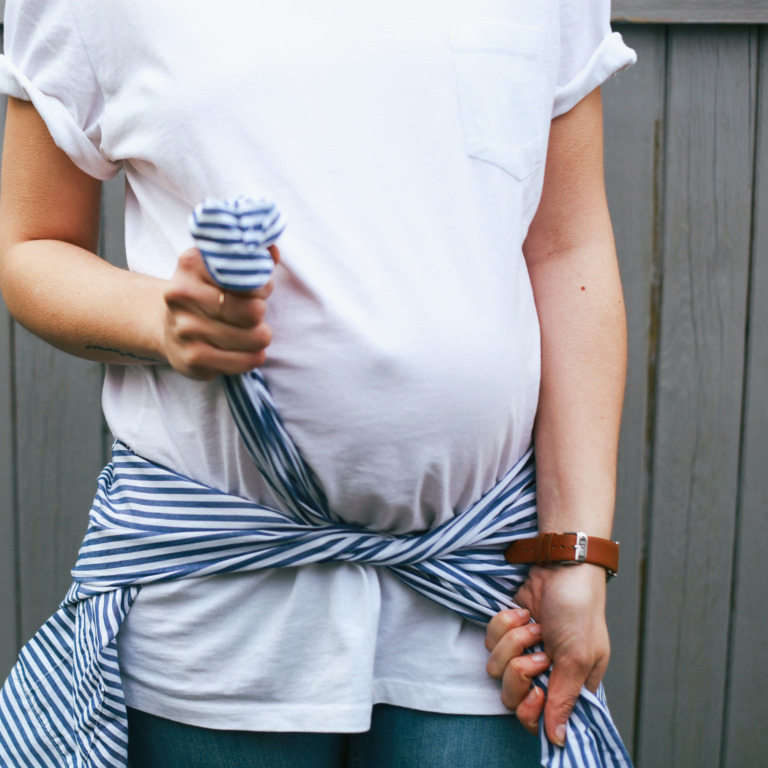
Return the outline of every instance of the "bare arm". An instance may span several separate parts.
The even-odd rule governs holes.
[[[161,280],[117,268],[97,257],[101,183],[84,173],[55,145],[42,119],[31,104],[10,98],[6,127],[0,200],[0,288],[9,311],[25,327],[66,352],[92,360],[116,363],[169,363],[186,375],[209,379],[221,373],[241,373],[263,363],[272,332],[263,320],[271,287],[247,295],[228,294],[223,316],[219,305],[220,289],[214,285],[194,248],[182,255],[172,281]]]
[[[542,331],[542,378],[535,432],[539,530],[557,532],[580,530],[599,537],[610,538],[614,505],[617,449],[626,360],[626,333],[624,307],[611,226],[604,191],[602,164],[602,111],[599,91],[595,91],[569,112],[553,121],[541,202],[524,246]],[[541,624],[544,644],[553,666],[545,712],[545,727],[550,740],[563,743],[563,727],[582,684],[594,690],[602,678],[608,663],[609,645],[605,619],[605,571],[598,566],[584,565],[576,567],[533,567],[517,598]],[[521,702],[534,671],[531,662],[518,658],[520,644],[507,640],[494,661],[504,677],[504,692],[523,722],[532,727],[544,702],[540,692]],[[500,613],[489,626],[489,648],[494,649],[509,631],[521,633],[525,630]]]
[[[101,361],[165,361],[158,329],[162,327],[162,283],[112,267],[95,255],[98,242],[101,183],[78,169],[54,144],[43,121],[29,103],[9,99],[0,198],[0,283],[8,309],[20,323],[56,346],[75,355]],[[102,352],[99,348],[119,349],[126,354]]]

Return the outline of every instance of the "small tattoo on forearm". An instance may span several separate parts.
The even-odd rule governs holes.
[[[86,345],[86,349],[88,349],[106,352],[117,354],[123,357],[126,357],[141,361],[144,361],[152,363],[159,363],[162,361],[143,356],[127,351],[96,345]]]

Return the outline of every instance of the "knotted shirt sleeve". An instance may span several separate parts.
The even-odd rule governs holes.
[[[610,0],[590,0],[589,4],[581,0],[560,0],[560,61],[552,117],[556,117],[568,111],[589,93],[614,75],[635,63],[637,54],[625,45],[620,34],[610,31]]]
[[[103,143],[106,119],[105,100],[68,0],[7,0],[5,15],[5,55],[0,56],[0,92],[19,99],[32,102],[46,124],[54,141],[83,171],[101,180],[110,179],[121,167],[104,152]]]

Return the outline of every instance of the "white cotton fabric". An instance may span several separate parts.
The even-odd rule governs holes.
[[[268,314],[275,336],[263,371],[288,429],[321,481],[335,511],[350,522],[396,533],[425,530],[460,512],[495,485],[529,447],[539,384],[539,329],[521,246],[540,197],[549,122],[635,58],[609,27],[609,3],[393,0],[376,8],[352,0],[201,1],[9,0],[6,7],[6,56],[0,59],[0,91],[33,101],[58,145],[87,173],[105,180],[124,167],[127,182],[126,249],[130,269],[161,278],[172,276],[178,255],[192,244],[186,224],[192,207],[206,197],[244,194],[275,199],[288,218]],[[363,565],[328,564],[144,586],[118,638],[126,702],[151,713],[205,727],[285,731],[365,731],[373,704],[380,701],[435,712],[503,714],[497,683],[486,677],[483,630],[423,598],[382,570]],[[226,492],[275,505],[241,445],[220,384],[187,380],[166,366],[109,366],[103,403],[111,431],[136,453]]]

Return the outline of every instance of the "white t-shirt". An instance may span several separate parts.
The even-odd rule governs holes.
[[[493,486],[529,447],[539,385],[539,327],[521,246],[540,196],[550,121],[635,58],[609,26],[609,1],[391,0],[374,8],[357,0],[186,1],[8,0],[6,14],[6,54],[0,64],[0,90],[34,102],[57,144],[86,172],[105,180],[124,167],[127,181],[126,244],[129,269],[162,278],[172,276],[178,254],[191,245],[186,221],[192,206],[207,196],[248,195],[275,199],[289,218],[268,315],[275,334],[264,373],[288,429],[320,479],[335,511],[348,521],[398,533],[427,529],[458,513]],[[362,565],[327,564],[145,586],[118,637],[127,703],[171,719],[216,729],[365,731],[376,701],[446,713],[503,714],[497,683],[486,676],[483,631],[421,597],[384,570]],[[111,430],[138,454],[228,492],[275,504],[241,445],[220,384],[187,380],[167,366],[109,366],[103,403]]]

